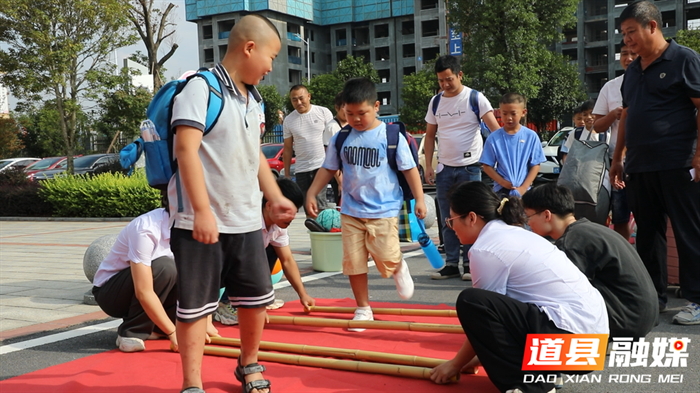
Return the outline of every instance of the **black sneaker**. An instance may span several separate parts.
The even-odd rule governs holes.
[[[463,270],[464,272],[461,277],[462,281],[471,281],[472,279],[471,272],[470,274],[470,269],[468,264],[464,264],[466,265],[463,265]],[[465,262],[468,263],[468,262],[469,261]]]
[[[459,266],[450,266],[446,265],[440,270],[436,272],[431,274],[431,279],[438,280],[453,278],[457,278],[461,276],[459,270]]]

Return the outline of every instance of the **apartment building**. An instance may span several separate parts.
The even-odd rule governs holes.
[[[281,94],[286,94],[290,87],[299,83],[311,73],[311,77],[330,72],[336,67],[337,63],[348,56],[363,57],[378,71],[381,82],[377,85],[381,115],[398,113],[401,102],[400,96],[403,77],[412,73],[423,66],[423,61],[448,53],[449,32],[446,21],[445,0],[198,0],[186,0],[186,19],[198,25],[200,66],[210,67],[219,62],[226,52],[228,34],[236,21],[248,13],[254,12],[264,15],[274,23],[282,35],[282,46],[272,71],[262,83],[276,86]]]

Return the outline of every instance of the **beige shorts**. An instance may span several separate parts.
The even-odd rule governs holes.
[[[343,250],[343,275],[355,275],[368,273],[368,256],[372,256],[378,270],[384,278],[391,277],[403,258],[400,248],[398,233],[398,217],[373,219],[357,218],[342,214],[341,219]]]

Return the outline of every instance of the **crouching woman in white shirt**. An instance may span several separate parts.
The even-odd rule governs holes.
[[[553,383],[524,383],[524,372],[521,370],[527,334],[608,334],[608,318],[603,298],[565,254],[543,238],[522,228],[526,218],[520,199],[514,197],[501,199],[487,186],[480,182],[464,182],[453,188],[450,197],[450,216],[445,223],[454,230],[462,244],[473,244],[469,254],[473,288],[466,289],[459,295],[456,306],[459,319],[467,337],[462,347],[454,358],[432,370],[431,379],[437,383],[446,383],[466,365],[473,365],[477,356],[495,386],[502,392],[555,392]]]

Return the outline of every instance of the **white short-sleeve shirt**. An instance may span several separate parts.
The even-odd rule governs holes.
[[[152,261],[161,257],[173,257],[170,247],[170,238],[169,215],[163,207],[144,214],[131,221],[119,234],[115,243],[107,257],[103,260],[94,276],[93,285],[99,287],[103,286],[108,280],[121,271],[131,266],[129,262],[140,263],[146,266],[151,266]]]
[[[326,125],[333,119],[333,115],[327,108],[315,105],[311,105],[311,109],[307,112],[302,114],[295,110],[286,117],[283,123],[283,139],[293,138],[293,145],[296,158],[295,165],[295,173],[309,172],[320,168],[325,158],[325,152],[323,140],[324,132]]]
[[[539,235],[516,226],[507,225],[502,220],[494,220],[487,223],[469,252],[469,256],[473,287],[493,291],[525,303],[534,304],[550,318],[557,327],[570,332],[580,334],[609,334],[607,309],[602,295],[590,283],[587,278],[567,257],[565,253]]]
[[[275,224],[272,224],[268,229],[266,226],[263,217],[262,224],[262,235],[263,233],[264,246],[272,245],[274,247],[284,247],[289,245],[289,239],[288,230],[285,228],[281,228]]]
[[[624,75],[621,75],[616,78],[606,83],[601,90],[597,99],[592,113],[595,115],[600,115],[605,116],[613,110],[622,106],[621,87]],[[610,126],[609,152],[611,157],[614,152],[616,144],[619,125],[619,120],[616,119]]]
[[[464,86],[461,93],[453,97],[442,96],[434,115],[432,109],[434,97],[430,101],[425,120],[428,124],[437,125],[438,147],[438,161],[444,165],[458,167],[478,163],[483,149],[483,142],[480,131],[480,121],[472,109],[469,100],[472,89]],[[483,94],[479,93],[478,98],[480,116],[482,117],[494,109]]]

